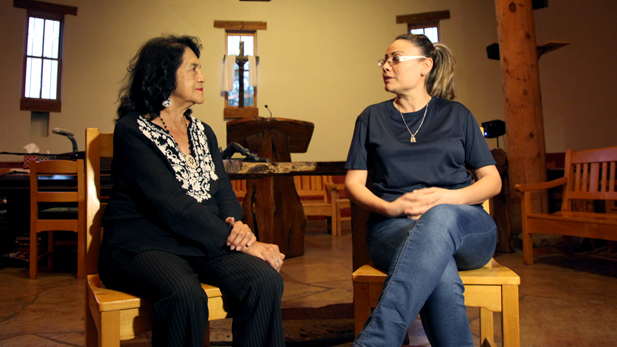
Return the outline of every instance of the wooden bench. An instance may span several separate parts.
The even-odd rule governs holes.
[[[617,196],[616,188],[617,146],[604,148],[581,151],[570,149],[566,152],[564,171],[564,177],[547,182],[516,185],[516,190],[522,193],[521,205],[522,215],[523,260],[525,264],[531,265],[534,261],[534,257],[538,252],[533,247],[532,235],[537,233],[584,237],[613,241],[617,241],[617,215],[613,209]],[[554,213],[545,213],[532,211],[532,192],[550,189],[563,186],[563,194],[561,211]],[[576,207],[589,201],[596,201],[605,204],[604,211],[596,211],[590,212]]]

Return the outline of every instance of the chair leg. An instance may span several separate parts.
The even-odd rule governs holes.
[[[365,323],[368,319],[370,315],[371,309],[369,303],[369,284],[365,283],[356,282],[354,285],[353,295],[354,313],[354,328],[356,337],[362,329]]]
[[[120,311],[110,311],[101,313],[101,318],[99,336],[99,347],[120,347]]]
[[[77,232],[78,243],[77,246],[77,279],[81,279],[85,278],[85,266],[86,262],[85,253],[86,244],[85,235],[85,230],[82,230],[82,232]]]
[[[36,279],[38,275],[38,242],[37,238],[38,236],[35,227],[31,226],[30,235],[30,252],[29,259],[30,257],[29,264],[29,279]]]
[[[340,212],[338,211],[333,211],[333,213],[331,218],[331,222],[332,228],[331,226],[332,232],[332,236],[336,236],[340,235]]]
[[[527,228],[523,228],[522,234],[523,248],[523,260],[524,264],[529,265],[533,265],[534,261],[533,242],[532,238],[532,234],[528,233],[525,229]]]
[[[207,326],[205,338],[203,346],[206,347],[210,347],[210,324],[208,320],[207,325]]]
[[[47,231],[48,239],[47,252],[45,253],[49,254],[47,256],[48,260],[47,261],[48,270],[52,271],[53,267],[53,260],[54,240],[54,232],[52,231]]]
[[[502,335],[503,347],[520,347],[520,337],[519,306],[518,285],[502,285]]]
[[[494,339],[494,329],[493,312],[485,308],[481,307],[480,310],[480,341],[485,341],[488,337],[492,340]]]
[[[85,347],[96,347],[99,345],[98,330],[95,323],[90,310],[88,301],[86,301],[85,306],[86,306],[85,313]]]

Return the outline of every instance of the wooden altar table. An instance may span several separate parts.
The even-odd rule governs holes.
[[[251,224],[260,221],[258,235],[260,241],[277,244],[282,252],[289,258],[304,255],[304,235],[306,219],[302,210],[289,212],[284,215],[293,216],[293,222],[300,228],[283,228],[278,219],[282,218],[273,207],[275,190],[271,185],[267,192],[263,193],[251,204],[245,204],[251,211],[245,211],[245,218],[249,217]],[[276,162],[272,163],[254,162],[245,162],[238,160],[224,160],[225,169],[231,179],[256,179],[287,176],[304,175],[343,175],[347,172],[344,168],[345,162]],[[283,208],[292,209],[302,209],[302,204],[298,205],[287,205]]]

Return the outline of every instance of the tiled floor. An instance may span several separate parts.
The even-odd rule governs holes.
[[[566,260],[562,255],[544,256],[535,266],[522,265],[520,253],[496,255],[497,261],[517,272],[521,277],[520,295],[521,347],[617,346],[617,261],[593,256],[578,256],[573,260]],[[348,225],[341,237],[333,237],[313,228],[305,237],[305,256],[287,260],[282,272],[285,280],[285,293],[283,299],[283,314],[289,346],[351,346],[353,327],[351,316],[352,291],[351,274],[351,238]],[[69,273],[42,273],[37,280],[28,280],[26,268],[5,268],[0,271],[0,346],[83,346],[83,297],[84,283]],[[213,346],[230,346],[229,320],[212,323]],[[415,346],[426,346],[420,323],[415,321],[411,344]],[[140,339],[125,344],[129,346],[147,346],[148,334]],[[477,328],[477,309],[469,309],[472,330]]]

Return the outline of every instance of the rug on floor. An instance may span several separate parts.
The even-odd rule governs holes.
[[[286,344],[287,347],[326,347],[345,346],[350,345],[354,338],[353,311],[353,304],[350,303],[346,304],[338,304],[330,305],[318,308],[283,308],[282,313]],[[211,346],[231,346],[231,319],[210,322],[210,334]]]

